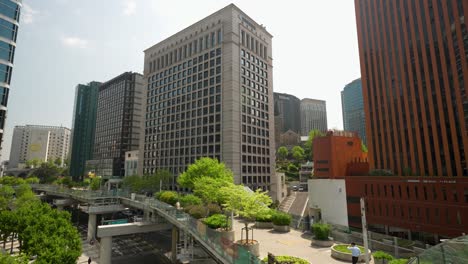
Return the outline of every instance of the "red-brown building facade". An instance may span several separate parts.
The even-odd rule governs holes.
[[[395,175],[419,175],[408,177],[389,176],[385,177],[346,177],[350,226],[360,226],[358,197],[366,197],[368,224],[387,230],[392,227],[409,230],[408,237],[413,233],[423,237],[426,233],[451,237],[468,232],[468,94],[468,32],[466,23],[468,16],[468,0],[355,0],[355,4],[366,124],[370,169],[392,170]]]

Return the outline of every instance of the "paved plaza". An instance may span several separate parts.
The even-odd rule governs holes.
[[[266,257],[269,252],[273,253],[275,255],[286,255],[298,257],[308,260],[312,264],[336,264],[350,263],[337,260],[330,256],[331,252],[330,248],[316,248],[311,246],[311,235],[292,229],[287,233],[281,233],[273,231],[273,229],[254,229],[254,239],[258,241],[260,245],[260,257],[262,258]],[[236,240],[241,239],[241,228],[244,227],[244,223],[240,222],[239,219],[234,219],[234,227]]]

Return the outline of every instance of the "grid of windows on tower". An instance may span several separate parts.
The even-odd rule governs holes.
[[[221,48],[216,48],[157,72],[148,79],[147,109],[145,127],[144,164],[144,173],[153,173],[158,169],[166,169],[176,175],[184,170],[199,157],[211,157],[221,160],[221,85],[222,78],[221,67]]]
[[[242,96],[241,100],[242,106],[242,183],[262,188],[268,191],[270,180],[270,162],[269,119],[268,74],[267,72],[268,68],[267,64],[259,57],[245,49],[241,49],[241,82]]]

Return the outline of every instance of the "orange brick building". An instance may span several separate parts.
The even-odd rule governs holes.
[[[361,148],[361,141],[355,132],[339,131],[329,131],[326,136],[314,138],[313,144],[314,162],[314,176],[321,178],[341,178],[347,175],[367,175],[369,170],[369,166],[367,162],[367,153],[363,152]]]

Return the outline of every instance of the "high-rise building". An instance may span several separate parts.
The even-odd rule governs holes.
[[[439,238],[459,236],[468,229],[468,170],[467,166],[468,138],[467,134],[468,122],[468,32],[466,22],[468,15],[468,2],[464,0],[390,0],[383,1],[355,0],[356,13],[366,126],[366,133],[372,177],[348,177],[346,185],[350,226],[360,226],[360,197],[365,197],[367,223],[370,228],[389,233],[407,230],[407,238],[429,239],[431,243],[439,243]],[[378,176],[392,173],[399,176]]]
[[[125,174],[125,154],[127,151],[138,150],[141,130],[143,108],[142,104],[143,100],[143,75],[136,73],[126,72],[100,85],[97,106],[96,125],[93,156],[92,160],[86,161],[86,172],[93,171],[99,176],[118,176],[123,177]]]
[[[20,164],[24,164],[29,160],[37,159],[43,162],[54,162],[59,158],[62,166],[68,155],[71,133],[70,129],[64,127],[50,126],[27,125],[25,126],[15,126],[13,134],[10,156],[9,168],[17,168]]]
[[[366,114],[367,138],[371,168],[388,169],[399,175],[405,171],[424,176],[468,176],[468,136],[466,132],[468,128],[468,32],[466,22],[468,11],[468,2],[464,0],[396,1],[381,1],[355,0],[364,104]]]
[[[289,130],[291,130],[299,134],[301,130],[300,115],[300,100],[293,95],[280,93],[274,93],[274,108],[275,122],[278,126],[278,132],[283,133]]]
[[[7,111],[7,106],[14,59],[14,55],[16,47],[16,42],[19,23],[20,12],[22,5],[20,0],[0,0],[0,28],[1,26],[0,35],[0,152],[2,148],[3,136]]]
[[[308,136],[311,130],[318,130],[322,132],[326,132],[328,128],[327,123],[326,102],[322,100],[310,99],[306,98],[301,100],[300,105],[301,135]]]
[[[279,191],[279,185],[275,175],[272,70],[272,35],[266,31],[265,27],[257,23],[237,7],[231,4],[146,50],[145,57],[144,73],[147,86],[147,101],[144,143],[141,147],[138,168],[144,173],[153,173],[158,169],[168,169],[176,176],[185,171],[187,167],[200,157],[212,157],[224,162],[234,173],[235,182],[256,189],[270,190],[270,193],[275,199]]]
[[[91,82],[86,85],[80,84],[76,87],[73,118],[71,151],[70,174],[75,181],[81,180],[85,174],[85,167],[86,161],[92,159],[95,135],[97,103],[100,83],[98,82]]]
[[[343,126],[345,131],[357,132],[363,143],[366,144],[365,117],[363,100],[362,91],[362,84],[361,79],[358,79],[348,84],[347,84],[341,93],[342,110],[343,118]]]

